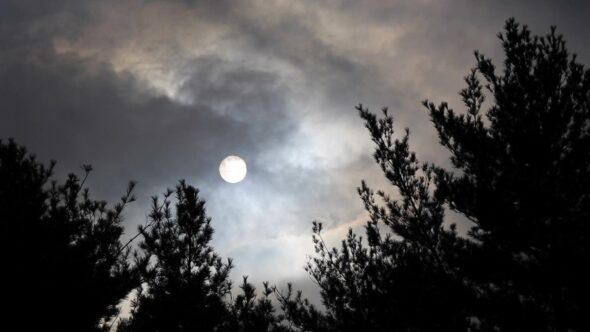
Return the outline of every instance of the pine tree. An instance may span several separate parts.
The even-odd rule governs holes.
[[[590,295],[590,275],[587,268],[590,258],[590,73],[568,53],[563,37],[553,28],[547,37],[532,37],[528,28],[511,19],[506,23],[505,32],[499,36],[506,55],[502,74],[498,74],[490,59],[476,52],[477,67],[466,77],[467,87],[460,93],[467,108],[466,114],[457,115],[444,103],[439,106],[425,102],[443,145],[451,151],[453,164],[459,172],[452,172],[436,167],[437,197],[475,223],[469,235],[476,241],[470,243],[470,258],[460,264],[467,281],[477,289],[478,299],[474,314],[481,322],[482,328],[508,330],[589,330],[590,324],[585,316],[590,310],[587,299]],[[486,113],[487,123],[482,118],[481,109],[485,94],[477,75],[485,79],[485,87],[493,97],[494,103]]]
[[[235,300],[230,305],[230,319],[226,321],[220,330],[230,332],[285,332],[294,331],[290,328],[282,324],[283,316],[277,313],[270,297],[274,292],[273,288],[269,287],[269,282],[263,282],[264,291],[262,297],[257,296],[255,287],[247,281],[247,277],[243,277],[243,282],[240,288],[242,293],[236,296]]]
[[[18,322],[20,328],[27,330],[92,331],[103,330],[104,322],[118,314],[117,304],[138,283],[128,262],[129,251],[121,245],[120,240],[123,230],[121,225],[123,208],[132,201],[133,182],[121,200],[112,208],[108,208],[106,202],[90,199],[88,189],[83,189],[84,181],[91,170],[90,166],[84,166],[85,175],[82,181],[74,174],[70,174],[64,184],[59,185],[54,181],[49,185],[52,175],[53,161],[48,168],[38,162],[23,148],[11,140],[6,144],[0,141],[0,188],[1,248],[3,267],[3,313],[6,321]]]
[[[400,140],[393,137],[393,118],[384,110],[385,117],[380,119],[360,105],[358,109],[377,147],[374,156],[400,197],[398,201],[380,190],[376,193],[363,182],[358,191],[370,216],[366,226],[366,240],[350,231],[339,249],[327,247],[321,235],[322,223],[314,223],[314,241],[317,254],[306,266],[308,273],[318,284],[326,311],[324,315],[295,296],[286,310],[303,330],[324,331],[389,331],[393,328],[403,331],[465,330],[470,323],[466,318],[467,304],[473,300],[473,295],[464,287],[455,264],[455,250],[463,245],[454,228],[443,228],[444,214],[444,202],[437,199],[430,190],[434,182],[434,173],[431,167],[420,164],[415,155],[409,148],[409,132]],[[384,202],[384,206],[378,204],[375,194]],[[321,319],[311,317],[320,315]]]
[[[143,239],[139,246],[141,251],[137,256],[137,264],[143,285],[139,290],[130,319],[122,322],[118,330],[125,331],[214,331],[231,317],[225,301],[232,288],[228,276],[233,264],[229,258],[226,263],[215,253],[209,243],[212,239],[213,231],[210,218],[206,216],[204,201],[199,198],[199,191],[181,180],[175,191],[176,199],[174,218],[171,206],[171,196],[174,192],[170,190],[165,194],[162,203],[157,197],[153,197],[153,205],[148,226],[139,229]]]
[[[382,191],[374,192],[363,182],[358,191],[371,218],[366,225],[366,240],[349,231],[340,249],[328,248],[321,237],[322,224],[314,223],[314,239],[317,255],[308,263],[307,270],[319,286],[326,311],[322,313],[291,292],[279,298],[289,320],[306,331],[433,331],[437,330],[506,331],[582,331],[590,329],[590,324],[583,314],[589,312],[590,278],[587,266],[590,261],[590,113],[590,73],[567,52],[563,38],[552,29],[547,37],[531,37],[529,29],[510,19],[499,36],[506,56],[502,75],[497,74],[491,60],[476,52],[477,65],[465,79],[467,87],[460,92],[467,111],[458,115],[443,102],[440,106],[424,101],[443,146],[449,149],[454,170],[419,161],[409,146],[409,131],[401,138],[395,139],[393,118],[385,108],[381,118],[361,106],[357,107],[376,146],[374,156],[395,192],[393,197]],[[446,207],[461,214],[474,224],[466,238],[458,235],[455,225],[444,226]],[[485,89],[494,97],[490,109],[483,113]]]

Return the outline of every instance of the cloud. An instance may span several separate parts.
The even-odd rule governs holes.
[[[373,110],[389,105],[398,129],[411,128],[411,144],[421,159],[448,165],[447,153],[437,144],[438,140],[420,100],[446,101],[458,110],[462,109],[457,93],[463,85],[462,77],[474,64],[472,50],[479,49],[500,63],[501,51],[495,36],[510,15],[531,26],[535,33],[546,34],[549,24],[557,24],[582,62],[590,61],[590,30],[584,28],[586,3],[541,1],[474,3],[470,1],[297,1],[81,1],[4,1],[0,2],[0,139],[12,136],[35,152],[41,160],[57,159],[59,178],[86,162],[95,165],[89,185],[99,198],[116,199],[130,179],[139,180],[138,201],[128,212],[128,235],[144,220],[149,198],[183,178],[201,189],[216,230],[214,242],[217,250],[236,259],[236,274],[251,274],[251,280],[305,278],[295,272],[312,252],[311,220],[321,220],[335,237],[364,211],[355,189],[363,178],[374,188],[387,188],[387,183],[371,158],[372,144],[353,106],[363,102]],[[232,186],[222,182],[217,173],[219,162],[227,155],[238,154],[248,162],[249,174],[243,183]],[[284,261],[302,262],[282,267]]]

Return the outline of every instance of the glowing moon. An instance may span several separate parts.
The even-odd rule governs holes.
[[[219,167],[219,172],[221,176],[226,182],[233,183],[237,183],[241,181],[245,178],[247,171],[246,163],[243,159],[237,156],[227,156],[221,163]]]

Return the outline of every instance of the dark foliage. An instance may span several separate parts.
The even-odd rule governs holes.
[[[273,292],[265,282],[263,297],[258,297],[252,284],[248,283],[245,276],[241,287],[242,293],[236,296],[235,300],[230,300],[231,283],[229,279],[229,273],[232,267],[231,258],[224,263],[210,245],[213,233],[210,219],[206,214],[204,201],[199,198],[199,191],[181,180],[175,191],[169,190],[165,193],[163,201],[154,196],[148,225],[138,229],[144,240],[139,244],[140,250],[136,257],[137,267],[143,283],[134,302],[131,318],[120,321],[118,331],[190,331],[267,332],[290,331],[281,325],[282,318],[277,315],[269,297]],[[176,193],[176,202],[174,212],[171,206],[171,196]]]
[[[506,32],[500,36],[506,56],[502,75],[497,74],[491,61],[476,52],[477,65],[472,74],[466,77],[467,87],[461,92],[468,114],[457,115],[444,103],[437,107],[425,101],[443,145],[451,151],[453,165],[461,172],[457,175],[437,167],[437,198],[449,204],[452,209],[463,214],[475,223],[469,235],[476,241],[469,242],[468,253],[460,263],[461,271],[477,294],[477,305],[472,308],[472,314],[480,320],[482,329],[521,330],[590,330],[590,323],[585,316],[590,310],[587,300],[590,296],[590,276],[587,266],[590,261],[590,73],[567,52],[563,38],[555,33],[555,27],[545,38],[531,37],[528,29],[510,20],[506,26]],[[486,87],[494,99],[494,105],[485,113],[488,123],[483,122],[480,110],[484,97],[477,73],[485,79]]]
[[[155,196],[149,224],[139,230],[143,240],[136,255],[136,266],[129,265],[129,245],[133,239],[123,245],[118,241],[122,234],[121,217],[124,207],[134,199],[131,194],[134,184],[130,184],[126,193],[111,210],[104,201],[91,201],[88,190],[82,187],[92,167],[84,165],[85,177],[81,180],[71,173],[64,184],[50,183],[54,162],[48,168],[39,163],[21,147],[11,140],[6,144],[0,141],[0,206],[2,246],[4,319],[16,322],[20,328],[27,330],[60,331],[110,331],[116,324],[121,331],[222,331],[232,332],[265,331],[271,332],[292,331],[281,324],[282,316],[277,315],[269,297],[273,292],[265,282],[263,297],[257,297],[254,286],[244,278],[240,294],[230,302],[231,283],[227,277],[232,266],[230,259],[225,264],[209,245],[213,231],[204,209],[204,201],[199,199],[198,190],[182,181],[176,188],[176,218],[172,218],[171,200],[172,190],[165,193],[162,203]],[[131,318],[122,320],[115,318],[119,313],[116,306],[134,288],[139,290]]]
[[[83,189],[84,180],[80,181],[77,176],[70,174],[64,184],[48,183],[51,178],[53,163],[48,167],[38,163],[27,151],[11,140],[6,144],[0,141],[0,215],[3,286],[3,313],[6,321],[18,322],[19,329],[27,330],[70,331],[97,331],[105,328],[102,323],[118,313],[116,305],[138,283],[127,262],[128,252],[119,241],[122,231],[121,216],[124,206],[133,200],[131,183],[120,203],[109,209],[106,202],[90,200],[88,189]],[[84,166],[86,180],[91,166]]]
[[[278,295],[289,320],[304,330],[315,331],[476,331],[590,331],[590,323],[584,314],[590,312],[590,277],[588,266],[590,259],[590,113],[590,73],[567,52],[563,38],[552,29],[547,37],[531,37],[528,28],[511,20],[506,22],[505,33],[499,35],[506,57],[502,74],[496,74],[492,61],[476,52],[477,65],[466,78],[467,87],[460,93],[467,109],[465,113],[456,114],[443,102],[439,107],[425,100],[442,145],[450,150],[454,170],[419,162],[409,147],[409,131],[400,139],[394,138],[393,119],[385,108],[383,117],[378,117],[361,106],[357,107],[376,145],[374,156],[394,190],[393,197],[381,191],[374,193],[364,182],[358,190],[371,219],[366,223],[366,240],[350,231],[340,249],[326,247],[321,236],[322,224],[314,223],[314,239],[317,255],[306,268],[320,288],[326,312],[319,312],[291,291],[285,296]],[[474,223],[467,237],[459,236],[454,225],[444,225],[446,207],[458,212]],[[493,97],[492,107],[482,114],[484,87]]]
[[[131,318],[121,324],[120,331],[213,331],[230,316],[224,301],[232,288],[228,277],[232,264],[230,259],[225,263],[213,250],[209,243],[213,234],[213,229],[210,224],[210,219],[205,215],[204,201],[200,200],[197,189],[181,181],[176,190],[175,219],[173,215],[170,197],[174,192],[170,190],[165,194],[162,203],[157,197],[153,197],[153,205],[149,224],[139,229],[144,239],[139,246],[142,252],[137,255],[137,264],[143,285],[139,288]]]
[[[250,332],[283,332],[294,331],[289,327],[281,324],[284,318],[283,316],[276,313],[274,306],[269,297],[274,291],[267,282],[263,283],[264,291],[262,297],[257,297],[254,286],[247,282],[247,277],[243,277],[243,284],[239,287],[243,292],[237,296],[231,305],[230,309],[231,313],[230,319],[224,325],[221,331]]]

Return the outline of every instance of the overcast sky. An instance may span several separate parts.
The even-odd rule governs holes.
[[[478,49],[501,65],[502,55],[496,35],[510,16],[529,26],[535,34],[547,34],[551,25],[556,25],[581,63],[590,64],[589,4],[583,1],[262,1],[159,1],[1,0],[0,5],[0,140],[13,137],[44,161],[57,160],[56,176],[61,179],[69,172],[81,173],[79,166],[87,162],[95,167],[88,184],[95,198],[115,201],[124,191],[128,180],[137,180],[137,200],[126,212],[126,237],[132,236],[145,220],[150,198],[183,179],[200,189],[216,232],[213,243],[218,254],[235,259],[234,281],[247,274],[257,284],[264,279],[283,286],[288,280],[313,293],[303,268],[307,255],[312,255],[311,221],[324,221],[328,242],[337,243],[351,226],[361,231],[366,218],[355,190],[363,178],[374,188],[387,188],[384,179],[371,157],[373,147],[354,106],[361,103],[376,111],[387,105],[396,118],[398,128],[410,127],[411,144],[422,160],[448,165],[446,152],[440,148],[421,101],[427,98],[436,103],[447,100],[457,111],[462,109],[457,92],[462,88],[463,78],[474,64],[473,50]],[[228,155],[240,155],[249,165],[245,181],[232,185],[219,178],[218,165]]]

